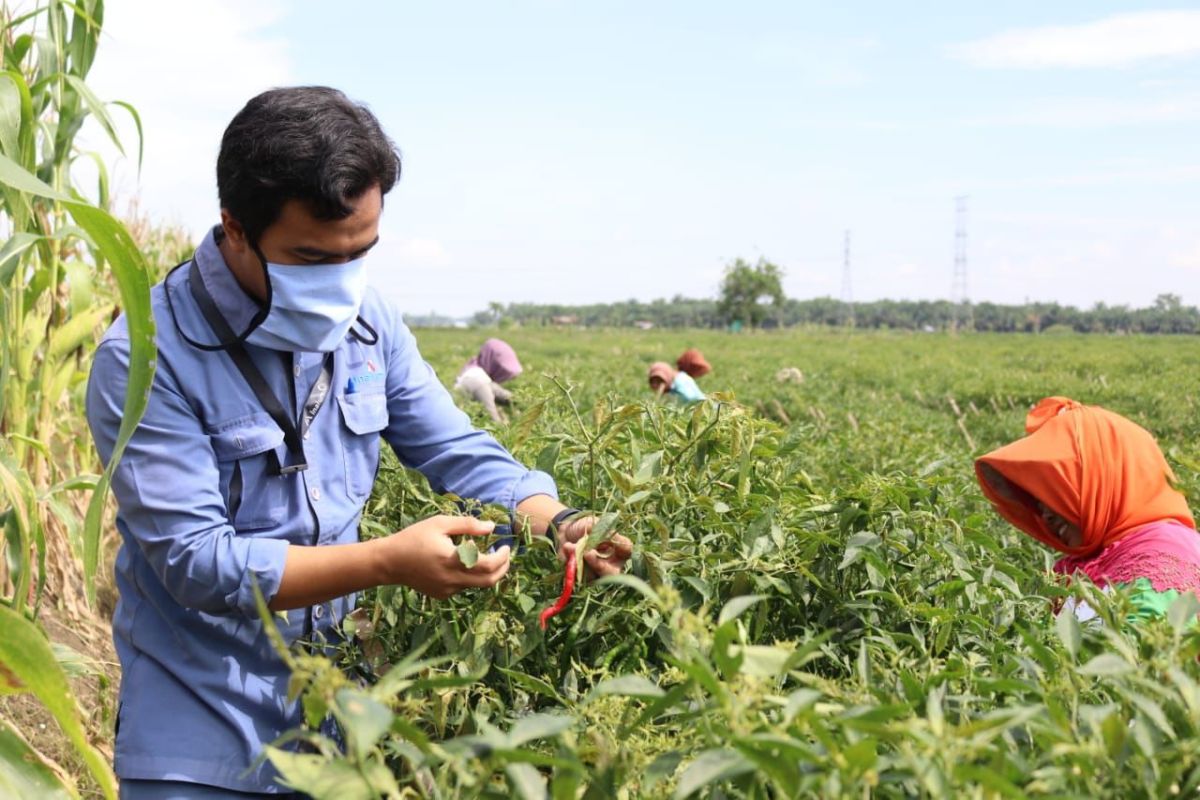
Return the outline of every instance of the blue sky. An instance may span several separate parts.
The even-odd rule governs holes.
[[[374,282],[406,311],[467,314],[493,301],[584,302],[673,295],[712,296],[729,259],[766,257],[784,266],[790,296],[839,295],[843,230],[852,230],[854,295],[857,299],[946,297],[951,289],[955,194],[969,195],[969,294],[974,300],[1149,304],[1162,291],[1200,301],[1200,11],[1183,3],[759,3],[507,2],[503,3],[271,2],[126,0],[111,5],[95,77],[104,96],[130,100],[142,109],[148,134],[146,163],[136,188],[146,211],[200,233],[217,216],[212,163],[223,124],[256,91],[279,84],[318,83],[336,86],[372,107],[404,154],[404,177],[387,202],[381,245],[371,261]],[[164,25],[193,34],[159,41]],[[124,186],[134,192],[134,170],[126,169]]]

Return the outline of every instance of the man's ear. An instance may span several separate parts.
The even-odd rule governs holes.
[[[244,228],[238,220],[232,216],[227,209],[221,208],[221,223],[227,243],[237,252],[241,253],[251,248]]]

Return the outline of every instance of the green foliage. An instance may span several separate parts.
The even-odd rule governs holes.
[[[777,314],[785,299],[782,285],[783,271],[776,265],[761,258],[753,265],[739,258],[727,267],[720,288],[717,310],[724,320],[731,323],[738,322],[757,328],[767,319]]]
[[[126,314],[131,345],[130,382],[112,468],[141,417],[155,370],[154,326],[149,300],[150,272],[129,231],[108,212],[108,174],[102,159],[77,147],[76,136],[89,119],[121,149],[109,109],[138,116],[128,104],[107,105],[94,96],[85,80],[95,56],[103,18],[102,0],[49,0],[19,14],[5,4],[0,7],[0,226],[8,238],[0,248],[0,516],[5,536],[0,542],[0,674],[10,677],[9,690],[31,692],[54,716],[106,797],[115,797],[115,782],[109,767],[84,734],[75,703],[56,658],[37,627],[23,615],[29,607],[36,614],[50,573],[62,578],[52,587],[57,603],[72,608],[81,595],[93,602],[102,541],[102,522],[110,471],[95,477],[95,459],[80,409],[89,360],[98,334],[120,308]],[[7,725],[0,733],[0,778],[16,796],[49,796],[56,773]],[[95,168],[99,180],[91,195],[72,180],[80,158]]]
[[[51,712],[64,733],[81,756],[106,798],[116,799],[116,784],[110,768],[102,755],[88,741],[76,703],[67,683],[66,677],[44,635],[35,624],[7,606],[0,603],[0,694],[31,693]],[[3,728],[0,732],[0,781],[7,779],[15,786],[55,785],[55,791],[66,791],[58,782],[49,768],[44,766],[14,731]],[[44,795],[18,793],[18,797],[36,797]],[[20,763],[12,763],[13,758],[20,758]]]
[[[97,331],[110,320],[115,305],[96,291],[99,276],[111,275],[122,310],[126,313],[131,345],[131,375],[117,457],[140,418],[154,371],[154,325],[149,303],[149,268],[127,230],[105,210],[108,200],[104,163],[76,147],[74,138],[88,118],[94,119],[120,148],[107,108],[88,90],[85,80],[95,55],[104,9],[100,0],[68,4],[53,0],[17,18],[6,5],[0,12],[4,72],[0,84],[0,150],[0,220],[11,235],[3,262],[5,283],[0,289],[0,316],[5,321],[0,341],[0,430],[12,458],[8,471],[40,489],[52,486],[81,488],[71,480],[93,465],[80,415],[62,412],[80,401],[88,360]],[[35,568],[29,557],[34,551],[43,567],[48,546],[43,530],[59,531],[70,525],[52,517],[53,504],[17,504],[9,481],[5,496],[26,535],[14,538],[6,553],[14,607],[23,608]],[[95,573],[99,560],[102,514],[109,473],[101,477],[81,533],[69,543],[83,569],[83,584],[88,598],[94,597]],[[80,157],[99,167],[100,183],[92,200],[72,183],[72,170]],[[39,597],[45,570],[37,568]]]
[[[45,762],[37,752],[29,745],[15,728],[4,720],[0,720],[0,796],[15,798],[40,798],[46,800],[67,800],[71,795],[51,765]]]
[[[547,632],[538,630],[536,614],[558,594],[562,570],[545,541],[529,541],[499,588],[435,602],[398,586],[365,593],[336,660],[309,654],[294,680],[316,724],[329,710],[348,736],[344,746],[305,730],[320,756],[273,755],[293,785],[310,792],[330,775],[354,775],[368,795],[439,797],[1156,797],[1193,794],[1200,785],[1200,634],[1192,624],[1198,604],[1188,595],[1164,618],[1126,629],[1130,600],[1081,585],[1073,589],[1100,613],[1101,623],[1084,625],[1050,611],[1067,594],[1048,570],[1052,555],[992,514],[973,482],[970,457],[1019,435],[1028,404],[1052,391],[1103,404],[1137,420],[1158,434],[1190,497],[1200,488],[1200,418],[1192,391],[1197,355],[1159,339],[944,337],[866,334],[750,335],[547,334],[518,330],[510,338],[526,365],[513,424],[495,432],[522,460],[554,474],[566,503],[607,513],[638,548],[628,575],[584,586]],[[721,400],[682,410],[648,402],[641,383],[645,362],[688,345],[701,346],[716,369],[704,382]],[[382,535],[448,507],[419,476],[389,461],[369,505],[366,530]],[[470,333],[426,332],[422,349],[447,383],[479,343]],[[785,365],[803,368],[804,383],[777,383],[773,374]],[[364,712],[353,719],[338,702],[351,687]]]
[[[1007,305],[989,302],[973,303],[968,310],[973,330],[982,332],[1037,333],[1052,328],[1083,333],[1152,333],[1175,334],[1200,333],[1200,307],[1185,305],[1177,295],[1163,295],[1150,307],[1110,306],[1100,302],[1088,309],[1046,302]],[[719,328],[728,322],[717,300],[677,296],[646,301],[633,300],[577,306],[558,304],[513,303],[505,306],[493,303],[489,310],[477,313],[471,320],[477,326],[547,325],[563,319],[572,320],[570,324],[594,327],[629,327],[642,320],[666,328]],[[842,327],[853,317],[854,327],[880,330],[947,330],[953,326],[955,305],[946,300],[879,300],[853,303],[852,307],[833,297],[787,298],[764,321],[787,327]],[[409,318],[411,326],[449,326],[453,320],[431,316]]]

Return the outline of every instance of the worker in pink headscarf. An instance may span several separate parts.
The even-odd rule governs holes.
[[[466,363],[457,378],[454,387],[456,391],[484,405],[491,418],[498,423],[507,420],[496,404],[507,405],[511,402],[512,393],[501,386],[524,371],[513,348],[503,340],[491,338],[484,343],[477,355]]]
[[[706,397],[693,378],[687,372],[673,369],[670,365],[664,362],[656,362],[648,369],[648,380],[651,390],[660,396],[665,396],[672,400],[686,404],[704,401]]]

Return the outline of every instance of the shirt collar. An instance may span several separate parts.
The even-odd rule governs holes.
[[[219,238],[224,235],[219,225],[213,227],[201,242],[194,255],[194,260],[204,284],[231,329],[239,335],[246,329],[260,309],[259,303],[243,290],[225,261],[218,245]]]

